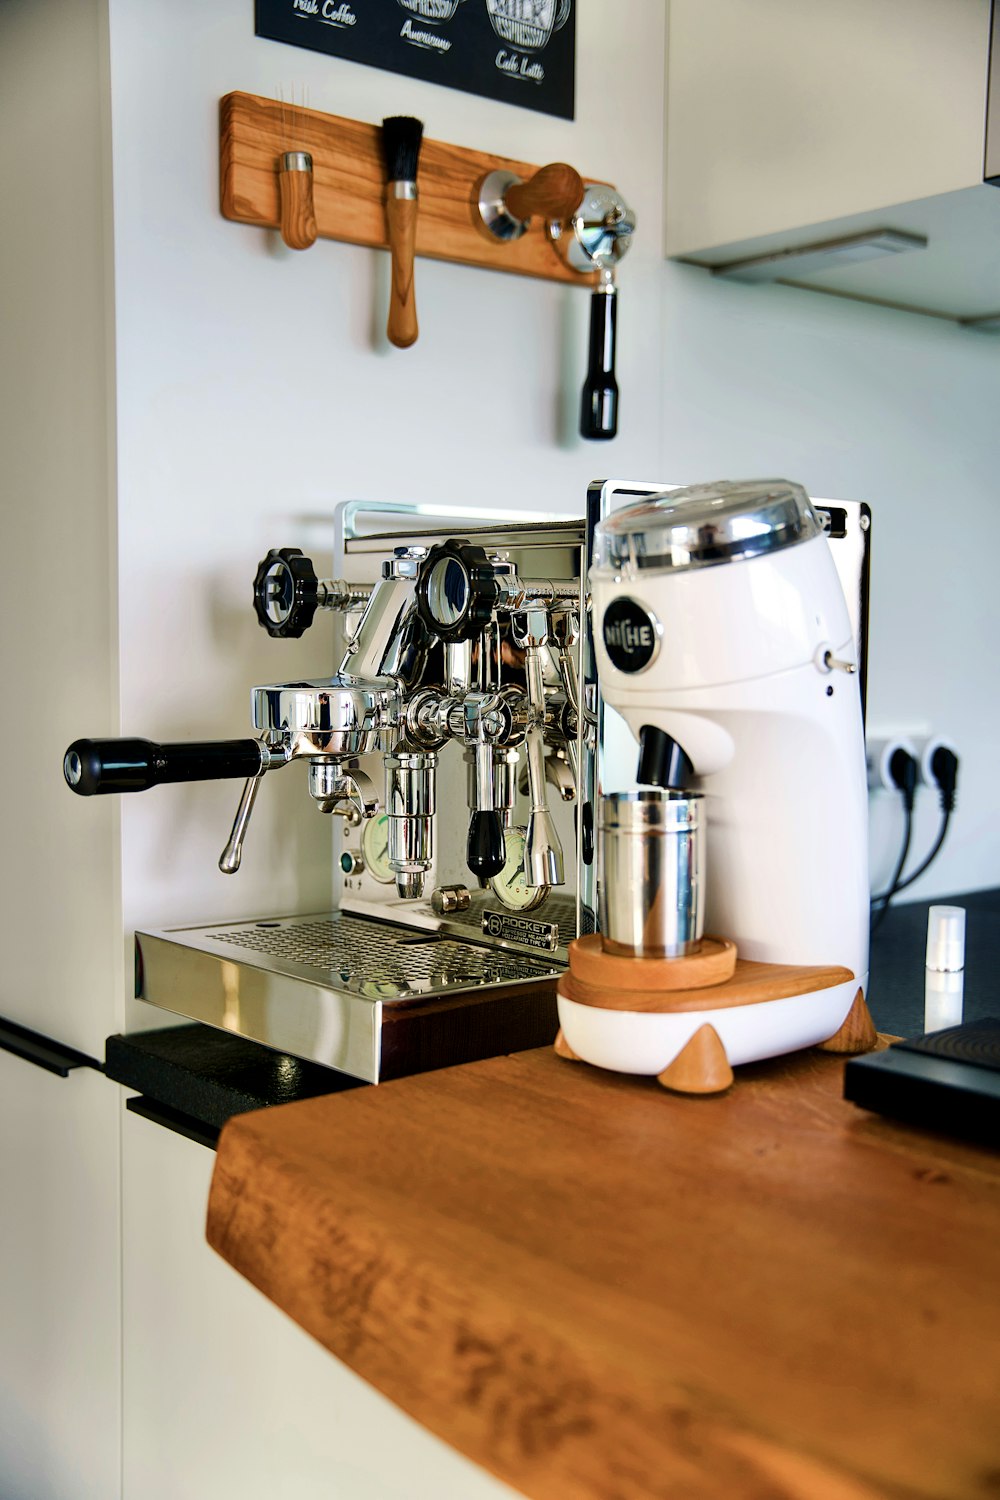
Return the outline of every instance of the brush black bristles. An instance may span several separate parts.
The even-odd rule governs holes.
[[[422,140],[423,124],[420,120],[410,117],[388,117],[382,121],[382,145],[387,181],[400,181],[415,182]]]

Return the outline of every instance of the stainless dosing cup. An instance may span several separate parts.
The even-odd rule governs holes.
[[[704,918],[704,811],[702,794],[645,787],[635,791],[612,793],[601,798],[598,835],[599,914],[603,948],[616,955],[654,958],[679,957],[699,950]]]

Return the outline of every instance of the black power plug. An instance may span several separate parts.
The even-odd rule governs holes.
[[[891,780],[902,796],[905,810],[905,831],[902,847],[889,885],[883,894],[873,899],[878,908],[872,930],[872,936],[877,931],[894,896],[900,888],[902,872],[909,853],[913,823],[913,814],[919,769],[917,758],[902,747],[898,747],[890,757],[888,770]]]
[[[954,810],[959,764],[959,758],[955,752],[946,746],[937,746],[932,755],[930,765],[931,774],[939,790],[941,811],[947,815]]]
[[[907,812],[912,814],[918,780],[918,762],[912,754],[900,746],[893,753],[889,762],[889,773],[893,783],[902,795]]]

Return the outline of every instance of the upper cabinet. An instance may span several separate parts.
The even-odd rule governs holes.
[[[968,321],[1000,318],[1000,0],[671,0],[667,68],[666,248],[668,256],[712,268],[714,273],[744,280],[775,280]]]

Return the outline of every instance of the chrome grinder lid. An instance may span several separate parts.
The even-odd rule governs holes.
[[[654,569],[680,570],[744,560],[810,539],[822,533],[822,523],[805,490],[798,484],[782,479],[742,481],[721,481],[668,491],[622,508],[601,521],[595,531],[594,565],[620,572]]]

